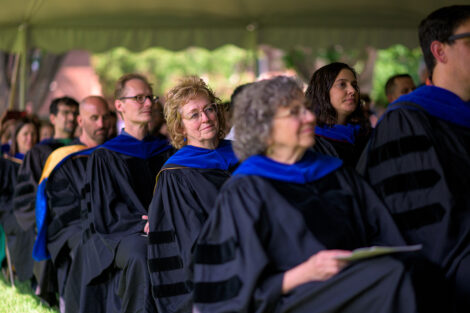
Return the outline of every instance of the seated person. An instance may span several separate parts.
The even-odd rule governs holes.
[[[412,78],[409,74],[398,74],[390,77],[387,81],[385,87],[385,92],[388,102],[391,103],[398,99],[401,96],[409,93],[413,91],[416,87]]]
[[[469,65],[470,29],[470,5],[457,5],[442,8],[433,12],[421,22],[419,29],[420,44],[428,69],[431,74],[433,85],[422,86],[410,93],[399,98],[394,104],[390,106],[378,124],[358,168],[359,173],[369,181],[386,205],[407,243],[412,244],[419,243],[423,244],[423,254],[433,263],[439,265],[446,275],[452,300],[447,312],[468,312],[470,307],[470,163],[470,69]]]
[[[371,128],[370,123],[363,110],[360,104],[360,95],[356,72],[349,65],[342,63],[336,62],[327,65],[319,69],[313,73],[310,83],[306,92],[306,96],[312,104],[317,118],[317,125],[315,129],[315,145],[314,150],[328,155],[340,158],[347,166],[355,167],[370,135]]]
[[[195,253],[194,283],[195,312],[416,312],[415,292],[409,275],[402,262],[386,256],[350,264],[339,258],[350,256],[353,249],[374,245],[403,245],[404,242],[386,209],[368,185],[351,168],[343,167],[340,159],[315,153],[308,149],[314,144],[315,117],[306,101],[301,89],[294,80],[286,77],[277,77],[271,80],[257,82],[245,88],[235,99],[234,121],[235,125],[234,151],[240,160],[244,160],[224,186],[218,196],[215,207],[200,234]]]
[[[33,257],[38,260],[51,259],[57,271],[57,280],[60,299],[60,311],[69,313],[77,312],[80,298],[81,272],[81,258],[77,255],[82,236],[82,229],[80,219],[82,200],[82,189],[84,185],[87,161],[90,154],[97,145],[103,144],[106,139],[109,126],[109,115],[108,104],[104,98],[97,96],[88,96],[80,102],[77,121],[82,130],[77,145],[71,145],[59,148],[52,152],[46,163],[38,190],[36,205],[36,213],[38,228],[38,234],[33,251]]]
[[[153,288],[153,294],[160,312],[192,312],[192,285],[193,249],[201,228],[209,215],[221,186],[230,176],[237,163],[230,141],[224,139],[224,114],[220,101],[201,78],[194,76],[184,78],[167,93],[166,100],[165,117],[173,147],[180,149],[169,158],[159,173],[153,199],[149,209],[149,266]]]
[[[161,168],[173,151],[167,141],[148,135],[148,126],[156,100],[151,87],[146,78],[138,74],[127,74],[120,78],[116,84],[115,95],[115,104],[116,110],[124,120],[125,128],[121,134],[102,145],[93,152],[88,162],[85,183],[89,225],[85,231],[89,236],[86,245],[86,262],[84,274],[86,284],[100,283],[120,275],[119,281],[115,286],[121,301],[119,312],[150,312],[154,307],[151,295],[149,274],[147,264],[147,238],[144,229],[148,228],[147,219],[149,206],[152,198],[156,177]],[[106,311],[114,311],[110,308],[115,303],[106,303]]]
[[[5,162],[5,170],[10,169],[3,175],[1,175],[3,184],[8,189],[2,190],[1,197],[3,201],[1,204],[3,215],[0,219],[4,228],[7,237],[9,250],[14,267],[19,280],[22,281],[30,279],[33,274],[33,261],[29,247],[32,247],[35,235],[35,228],[25,230],[20,226],[14,213],[13,206],[13,198],[17,180],[17,174],[22,163],[25,155],[38,141],[38,128],[31,118],[20,118],[16,123],[12,135],[11,147],[9,153],[5,155],[4,164]]]

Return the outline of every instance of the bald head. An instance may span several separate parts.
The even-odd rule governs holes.
[[[107,138],[108,130],[110,126],[109,119],[109,110],[107,101],[102,96],[88,96],[80,102],[79,109],[79,115],[77,119],[79,125],[82,129],[82,133],[79,140],[90,147],[92,147],[104,143]]]

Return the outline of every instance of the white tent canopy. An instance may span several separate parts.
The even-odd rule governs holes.
[[[2,9],[0,13],[0,50],[22,52],[27,47],[41,48],[53,52],[62,52],[73,49],[85,49],[97,52],[120,46],[136,51],[156,46],[177,50],[192,46],[199,46],[211,49],[230,43],[249,49],[260,43],[286,48],[298,45],[309,47],[323,47],[335,44],[351,47],[373,46],[382,48],[399,42],[411,47],[417,47],[417,27],[420,20],[432,11],[450,3],[444,0],[393,1],[387,0],[357,0],[353,1],[337,0],[324,1],[314,0],[171,0],[134,0],[130,1],[116,0],[2,0]],[[467,0],[455,3],[469,3]]]
[[[445,0],[354,0],[331,0],[327,1],[313,0],[129,0],[1,0],[0,21],[0,50],[17,53],[21,56],[20,69],[20,107],[24,107],[26,83],[26,52],[31,48],[39,48],[52,52],[59,53],[74,49],[84,49],[94,52],[105,51],[118,45],[136,51],[156,46],[174,50],[197,46],[213,49],[228,43],[253,50],[261,43],[284,49],[300,46],[315,48],[339,44],[346,48],[371,46],[382,48],[398,43],[413,47],[418,46],[417,29],[420,20],[432,11],[442,6],[451,5]],[[454,4],[468,3],[469,0],[457,0]]]

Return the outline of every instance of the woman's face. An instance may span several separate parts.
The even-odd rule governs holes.
[[[210,103],[206,96],[200,95],[187,102],[180,110],[183,126],[183,132],[187,140],[187,144],[198,147],[207,148],[211,146],[218,141],[219,123],[218,124],[217,108],[216,104]]]
[[[330,102],[333,107],[337,113],[339,121],[344,120],[356,109],[358,104],[359,96],[357,81],[353,73],[348,69],[342,69],[339,73],[334,82],[329,92]]]
[[[19,131],[16,137],[16,140],[18,148],[18,152],[24,154],[32,148],[35,143],[36,145],[37,139],[37,133],[36,129],[33,124],[29,123],[23,126]]]
[[[316,122],[315,116],[310,107],[306,107],[304,94],[300,92],[299,93],[298,97],[291,102],[287,107],[280,107],[277,111],[273,119],[271,135],[268,144],[270,149],[275,155],[277,151],[285,150],[283,151],[289,153],[297,151],[298,150],[302,152],[313,145],[315,141],[314,136],[314,130]]]

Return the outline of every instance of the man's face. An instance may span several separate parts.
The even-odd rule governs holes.
[[[69,106],[64,104],[58,103],[58,110],[57,115],[51,114],[50,118],[51,122],[54,126],[55,132],[57,134],[64,133],[73,134],[76,126],[76,118],[78,114],[78,108],[75,106]]]
[[[146,124],[150,122],[152,118],[152,112],[154,104],[148,97],[142,104],[138,102],[134,99],[125,99],[119,100],[118,98],[115,102],[116,110],[121,113],[126,127],[128,123],[137,125],[142,124]],[[121,98],[128,97],[134,97],[139,95],[148,96],[152,96],[152,92],[150,88],[146,83],[139,79],[133,79],[126,82],[124,92]]]
[[[451,44],[445,44],[445,53],[447,58],[447,62],[446,66],[450,66],[449,67],[448,75],[453,75],[461,85],[460,89],[470,90],[470,37],[463,38],[457,39]],[[456,35],[470,32],[470,19],[462,24],[454,31],[453,35]]]
[[[104,143],[107,138],[110,126],[110,119],[109,112],[107,104],[103,102],[97,98],[90,98],[85,102],[81,104],[80,110],[80,114],[78,118],[79,124],[86,136],[92,140],[98,145]]]
[[[394,86],[392,90],[392,94],[388,96],[388,101],[391,103],[397,99],[401,96],[409,93],[413,91],[416,87],[412,79],[408,77],[399,77],[394,80]]]

